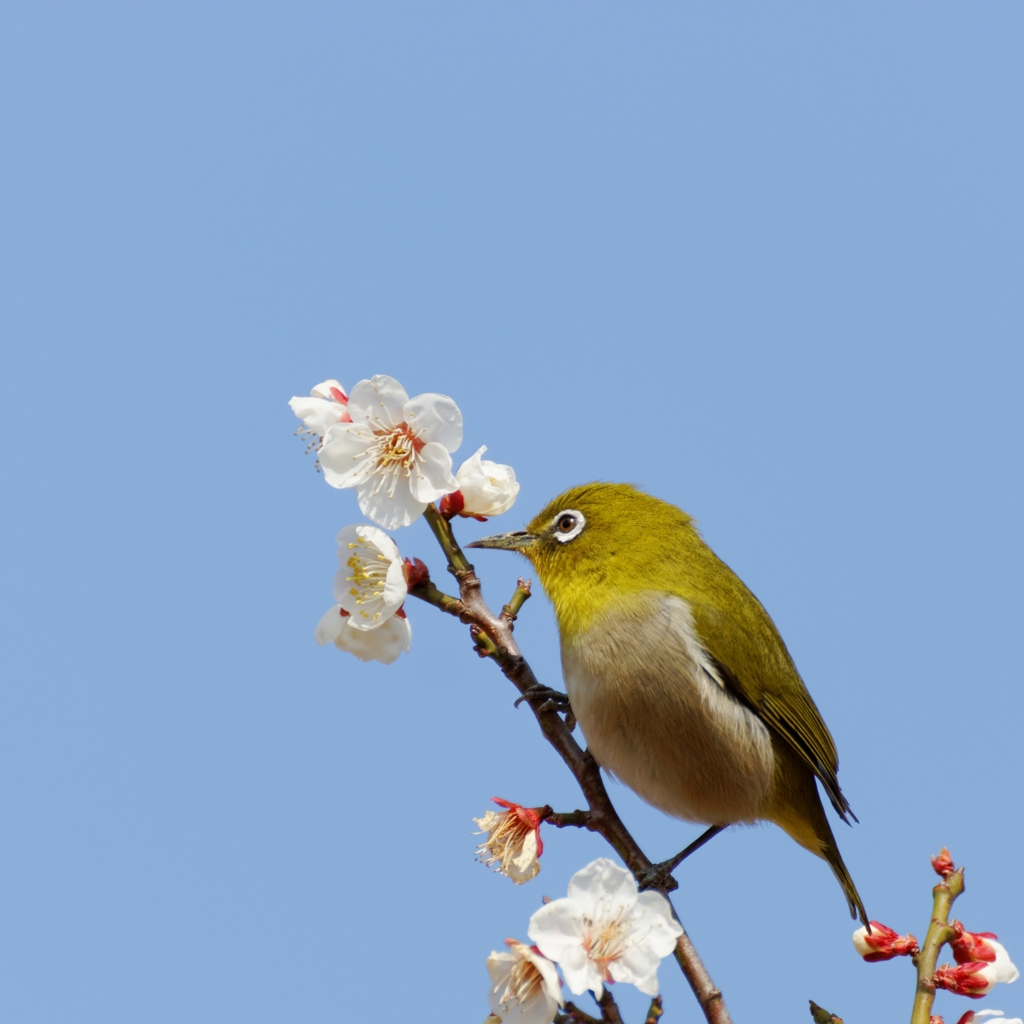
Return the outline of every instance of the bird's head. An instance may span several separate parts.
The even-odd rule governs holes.
[[[625,592],[639,590],[652,585],[652,575],[658,572],[666,553],[679,544],[681,533],[694,533],[690,517],[678,508],[642,492],[629,484],[591,483],[569,489],[548,503],[524,530],[482,538],[468,547],[516,551],[531,560],[543,587],[556,606],[559,616],[610,586]]]

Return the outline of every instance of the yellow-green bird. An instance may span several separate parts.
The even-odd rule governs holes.
[[[469,546],[518,551],[529,559],[554,606],[560,633],[563,674],[570,703],[596,761],[653,806],[681,819],[718,826],[766,820],[776,823],[802,846],[828,862],[843,889],[853,915],[868,920],[858,892],[840,854],[818,794],[816,778],[845,822],[853,813],[837,782],[836,746],[775,625],[756,597],[704,542],[688,513],[624,484],[592,483],[568,490],[554,500],[522,531],[485,538]]]

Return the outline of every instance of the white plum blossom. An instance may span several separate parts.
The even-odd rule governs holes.
[[[318,384],[312,389],[309,397],[295,396],[290,399],[289,405],[297,417],[302,421],[303,425],[297,433],[307,435],[311,438],[309,448],[319,448],[329,428],[338,422],[352,422],[347,408],[348,397],[341,384],[336,379],[328,379]]]
[[[315,633],[316,642],[322,646],[332,642],[341,650],[351,653],[364,662],[377,661],[387,664],[394,662],[400,654],[408,651],[411,644],[411,626],[402,610],[373,629],[357,629],[352,623],[352,618],[338,605],[334,605],[321,619],[317,625]]]
[[[391,529],[409,525],[422,514],[427,504],[458,488],[452,472],[451,453],[462,443],[462,414],[451,397],[429,393],[410,399],[400,384],[391,377],[380,375],[361,381],[352,389],[347,407],[352,422],[338,422],[328,429],[318,456],[327,483],[337,488],[355,487],[360,510],[375,524]]]
[[[539,834],[541,820],[538,811],[495,797],[494,802],[507,809],[501,812],[487,811],[483,817],[474,820],[488,839],[477,847],[477,858],[488,866],[498,864],[496,870],[510,878],[517,884],[522,884],[536,876],[540,869],[539,858],[543,851],[543,844]]]
[[[351,626],[356,629],[370,630],[378,628],[401,608],[407,596],[407,588],[404,564],[395,542],[381,530],[369,525],[351,525],[342,530],[337,534],[338,555],[341,566],[334,579],[334,596],[336,601],[351,618]]]
[[[670,905],[662,894],[651,891],[640,892],[632,875],[606,858],[599,858],[573,876],[568,887],[568,897],[550,902],[532,915],[528,933],[544,955],[557,962],[569,987],[575,995],[591,990],[600,999],[604,984],[615,981],[634,984],[642,993],[652,996],[658,993],[657,969],[662,958],[671,953],[683,929],[674,918]]]
[[[456,474],[458,490],[445,496],[441,508],[443,512],[482,519],[502,514],[512,507],[520,490],[513,467],[480,459],[487,448],[483,446],[460,466]]]
[[[492,1015],[487,1021],[496,1020],[502,1024],[551,1024],[562,1001],[555,965],[532,948],[513,939],[506,939],[509,953],[492,952],[486,963],[492,984],[488,997]]]

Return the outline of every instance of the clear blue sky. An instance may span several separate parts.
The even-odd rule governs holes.
[[[465,526],[464,537],[518,527],[563,487],[595,478],[631,481],[686,508],[772,613],[839,744],[842,784],[862,824],[836,834],[872,916],[922,937],[930,911],[930,855],[945,842],[969,872],[959,912],[969,929],[995,931],[1024,964],[1021,585],[1024,208],[1024,8],[1017,3],[443,4],[35,3],[9,3],[0,17],[0,240],[3,703],[0,718],[0,1018],[15,1024],[127,1024],[483,1020],[487,954],[604,847],[594,835],[548,833],[542,875],[521,889],[473,862],[472,821],[494,795],[571,810],[575,789],[498,672],[472,655],[464,630],[424,606],[410,607],[414,649],[392,667],[366,666],[313,642],[313,626],[330,603],[336,530],[360,519],[352,493],[330,491],[303,454],[286,401],[329,375],[349,385],[378,371],[458,400],[466,419],[465,457],[483,443],[522,480],[520,503],[500,521]],[[913,984],[907,963],[864,965],[854,956],[843,898],[826,867],[770,826],[721,836],[684,866],[676,906],[739,1022],[804,1020],[809,997],[854,1023],[908,1019]],[[650,855],[667,857],[697,833],[612,790]],[[560,684],[551,610],[542,597],[527,606],[518,634],[540,677]],[[476,560],[494,602],[505,601],[523,565],[496,552]],[[699,1020],[680,975],[665,965],[666,1021]],[[397,535],[404,550],[442,568],[421,523]],[[1024,983],[988,1002],[1024,1016]],[[944,996],[936,1008],[955,1021],[967,1002]]]

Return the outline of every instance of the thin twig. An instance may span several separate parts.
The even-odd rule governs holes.
[[[501,619],[510,623],[514,622],[523,605],[531,595],[531,583],[530,581],[519,578],[517,588],[508,604],[504,605],[500,617]]]
[[[590,828],[591,816],[590,811],[578,810],[570,812],[555,812],[547,806],[541,809],[540,816],[542,821],[553,825],[559,828],[569,827]]]
[[[610,1024],[623,1024],[622,1018],[617,1005],[612,995],[610,988],[605,985],[601,998],[597,1000],[598,1004],[601,1008],[602,1014],[601,1020]]]
[[[813,1021],[817,1024],[843,1024],[843,1020],[834,1014],[818,1005],[813,1000],[809,1000],[810,1011]]]
[[[928,1024],[935,995],[934,975],[939,952],[942,945],[954,938],[954,929],[948,924],[949,915],[953,902],[964,890],[964,880],[963,867],[947,876],[933,888],[933,914],[921,951],[912,961],[917,969],[917,985],[911,1020],[911,1024]]]
[[[430,583],[419,583],[408,592],[471,624],[475,647],[484,655],[491,657],[522,695],[539,685],[531,668],[519,650],[512,633],[512,616],[495,615],[483,600],[479,578],[455,539],[450,524],[432,503],[427,505],[425,517],[448,561],[448,570],[458,583],[460,598],[449,598]],[[588,805],[586,827],[603,836],[639,881],[653,865],[620,819],[607,793],[598,765],[590,753],[579,746],[565,722],[543,696],[535,695],[526,697],[544,736],[562,758],[578,782]],[[675,957],[692,989],[709,1024],[732,1024],[720,990],[714,984],[684,929],[676,943]],[[665,894],[677,886],[669,877],[660,890]],[[521,597],[516,608],[515,594],[508,605],[518,611],[526,597]],[[520,583],[516,594],[528,589]]]
[[[650,1009],[644,1024],[656,1024],[663,1014],[663,1008],[661,995],[652,998]]]
[[[601,1020],[592,1016],[578,1008],[570,1000],[565,1003],[565,1013],[556,1015],[553,1024],[601,1024]]]

